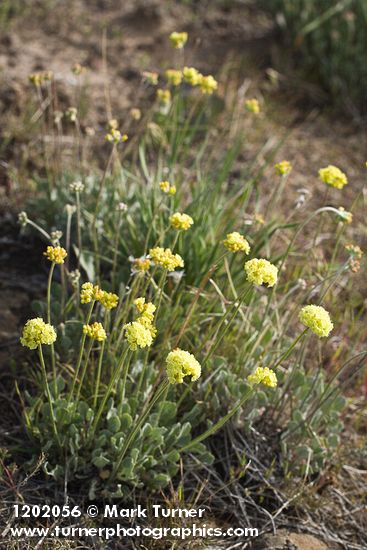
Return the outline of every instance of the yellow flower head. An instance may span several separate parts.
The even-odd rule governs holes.
[[[154,263],[161,266],[169,271],[173,271],[179,267],[184,267],[184,262],[181,256],[177,254],[173,254],[169,248],[156,247],[149,250],[149,254]]]
[[[141,110],[138,108],[134,108],[130,109],[130,115],[133,120],[138,121],[141,119]]]
[[[300,321],[320,338],[325,337],[329,335],[333,328],[333,324],[330,318],[329,314],[322,306],[312,305],[307,305],[300,310],[299,317]]]
[[[157,92],[157,98],[159,102],[163,105],[169,105],[169,104],[171,101],[171,94],[170,90],[166,89],[158,89]]]
[[[56,264],[63,264],[65,259],[67,255],[67,253],[65,249],[59,246],[48,246],[45,252],[44,251],[44,256],[46,256],[48,260]]]
[[[138,321],[135,321],[124,325],[125,335],[129,345],[130,350],[135,351],[138,347],[143,348],[151,346],[153,339],[151,331]]]
[[[168,194],[170,189],[170,183],[167,181],[161,181],[159,184],[160,189],[165,193]]]
[[[345,245],[346,250],[348,251],[351,256],[359,260],[360,259],[362,258],[363,254],[363,252],[361,248],[357,245],[355,245],[351,243]]]
[[[100,289],[98,285],[94,285],[89,282],[87,282],[82,285],[80,295],[80,299],[82,304],[86,304],[92,302],[93,300],[97,301],[101,300],[104,294],[104,291]]]
[[[319,170],[319,176],[322,181],[328,185],[338,189],[342,189],[348,182],[347,177],[340,169],[332,165],[328,165],[327,167]]]
[[[284,160],[280,162],[276,164],[275,163],[274,169],[276,174],[281,176],[290,174],[290,173],[292,170],[292,166],[290,162],[286,160]]]
[[[199,84],[200,84],[200,90],[203,94],[207,94],[211,95],[218,88],[218,84],[217,82],[212,75],[207,75],[209,76],[201,76]]]
[[[143,272],[149,270],[150,266],[151,266],[151,262],[149,258],[137,258],[133,260],[133,269],[137,271]]]
[[[56,332],[54,328],[49,324],[44,322],[42,318],[38,317],[39,318],[34,318],[27,321],[23,329],[23,333],[20,342],[22,345],[27,347],[30,349],[35,349],[41,345],[50,345],[54,343],[56,339]]]
[[[183,76],[181,71],[179,70],[170,69],[166,70],[165,74],[168,84],[175,86],[179,86],[181,84]]]
[[[246,272],[247,276],[247,280],[252,283],[258,285],[267,284],[269,288],[272,287],[277,283],[278,270],[276,266],[272,264],[267,260],[263,259],[257,259],[255,258],[246,262],[244,268]]]
[[[158,77],[159,77],[158,73],[154,72],[151,72],[145,71],[141,74],[143,74],[143,78],[150,84],[154,86],[156,86],[158,83]]]
[[[194,356],[188,352],[178,348],[177,348],[169,353],[166,359],[166,368],[168,380],[171,384],[182,383],[185,376],[191,376],[191,381],[195,381],[201,376],[201,366]]]
[[[245,101],[245,106],[246,110],[254,114],[259,114],[260,112],[260,108],[259,101],[256,99],[250,99]]]
[[[254,373],[250,374],[247,379],[250,384],[263,384],[274,389],[277,385],[277,380],[276,373],[272,370],[267,367],[257,367]]]
[[[117,307],[119,299],[119,297],[115,294],[110,292],[102,291],[103,293],[99,300],[102,306],[109,310],[113,309],[113,308]]]
[[[348,224],[352,223],[353,219],[353,214],[350,212],[346,211],[343,207],[339,207],[338,211],[339,213],[338,215],[342,222],[344,222]]]
[[[144,314],[152,318],[150,319],[153,320],[153,315],[156,310],[156,306],[153,303],[149,302],[147,304],[144,297],[140,297],[135,300],[134,303],[139,313]]]
[[[106,134],[105,138],[108,142],[116,144],[122,143],[128,140],[128,138],[127,134],[123,134],[118,130],[114,128],[112,128],[109,133]]]
[[[104,341],[105,340],[107,336],[105,330],[102,325],[102,324],[98,322],[95,322],[92,324],[83,325],[83,333],[85,334],[89,337],[94,340],[100,341]]]
[[[170,223],[172,227],[178,230],[181,230],[185,231],[189,229],[194,222],[192,218],[188,215],[184,213],[181,213],[177,212],[170,216]]]
[[[244,251],[248,255],[250,251],[250,246],[247,240],[240,233],[236,232],[228,233],[226,238],[223,242],[224,245],[229,251],[234,252]]]
[[[188,33],[186,32],[172,32],[169,37],[170,40],[172,44],[175,49],[182,49],[186,43],[188,39]]]
[[[184,67],[183,71],[183,75],[185,82],[186,82],[192,86],[196,86],[200,84],[203,77],[201,73],[195,68],[191,67]]]

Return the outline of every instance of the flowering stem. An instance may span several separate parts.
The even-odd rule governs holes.
[[[83,332],[80,350],[77,365],[76,367],[74,376],[68,400],[69,404],[71,400],[74,392],[75,386],[78,376],[82,360],[84,349],[86,338],[86,334]],[[86,324],[89,324],[95,302],[95,300],[94,299],[91,303],[90,308],[87,315]]]
[[[115,237],[114,245],[113,260],[112,275],[111,280],[112,278],[112,288],[116,290],[116,277],[117,265],[118,245],[119,241],[120,233],[122,218],[122,212],[120,209],[118,215],[118,220]]]
[[[248,386],[245,391],[244,395],[242,397],[230,412],[223,417],[216,423],[203,433],[195,438],[189,443],[183,447],[178,450],[179,453],[186,452],[199,443],[206,439],[213,434],[219,430],[226,422],[230,420],[243,405],[251,395],[253,391],[252,386]]]
[[[55,266],[55,262],[52,262],[50,269],[48,278],[47,293],[47,320],[48,324],[51,324],[51,291],[52,279]],[[52,369],[54,381],[54,386],[55,392],[57,391],[56,378],[56,367],[55,356],[54,345],[52,342],[51,347],[51,353]]]
[[[107,401],[111,393],[117,379],[121,372],[121,370],[124,364],[125,359],[129,350],[128,346],[122,355],[121,359],[115,371],[112,375],[108,386],[106,390],[92,425],[90,436],[90,440],[92,438],[95,432],[98,425]]]
[[[93,344],[92,338],[87,348],[87,351],[79,383],[75,400],[75,409],[77,405],[80,397],[81,390],[86,372],[88,365],[91,352]]]
[[[79,271],[80,267],[80,259],[82,255],[82,246],[81,225],[81,214],[80,199],[80,195],[78,190],[76,193],[77,219],[77,231],[78,249],[77,268]]]
[[[119,456],[116,462],[111,475],[110,480],[113,480],[118,472],[122,462],[125,456],[127,451],[134,440],[138,432],[148,416],[155,405],[165,393],[169,385],[168,380],[164,380],[158,388],[155,394],[142,412],[135,425],[125,440]]]
[[[309,328],[307,328],[296,338],[288,349],[275,364],[271,368],[274,370],[288,357],[296,345],[307,332]],[[282,402],[287,390],[290,386],[296,369],[296,364],[294,364],[286,383],[283,388],[280,396],[273,408],[274,411],[277,410],[278,405]]]
[[[52,399],[48,383],[46,370],[43,353],[42,347],[41,343],[38,347],[40,361],[42,369],[47,397],[48,399],[53,430],[58,445],[60,446],[60,442],[57,430],[55,417],[52,403]]]
[[[227,325],[219,336],[215,343],[210,347],[208,352],[205,358],[204,357],[203,366],[207,362],[219,345],[228,331],[242,304],[251,289],[251,285],[248,285],[238,300],[237,305],[232,315],[227,324]],[[215,327],[209,338],[210,340],[215,333],[219,334],[219,333],[226,320],[236,303],[235,301],[232,308],[228,309],[226,313],[222,318],[217,329]]]
[[[101,348],[100,353],[97,370],[97,376],[95,390],[93,402],[93,409],[95,409],[96,408],[99,390],[101,374],[101,369],[102,365],[105,346],[105,340],[103,340]]]
[[[307,328],[300,334],[299,334],[297,338],[296,338],[288,349],[275,364],[271,368],[274,370],[288,357],[294,348],[307,332],[309,328]]]

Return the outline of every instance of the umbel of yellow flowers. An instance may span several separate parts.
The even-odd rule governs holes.
[[[328,185],[338,189],[342,189],[348,182],[347,177],[338,167],[332,165],[328,165],[327,167],[319,170],[319,176],[321,180]]]
[[[254,114],[259,114],[260,112],[260,105],[258,100],[254,98],[253,99],[249,99],[245,101],[245,106],[246,110]]]
[[[186,43],[188,39],[188,33],[186,32],[177,32],[175,31],[170,34],[169,38],[174,48],[178,49],[182,49]]]
[[[250,384],[263,384],[269,387],[275,388],[277,385],[277,380],[276,373],[272,370],[267,367],[257,367],[254,373],[250,374],[247,379]]]
[[[244,268],[247,275],[247,280],[251,283],[258,285],[267,284],[268,287],[272,287],[276,284],[278,275],[278,270],[276,266],[272,264],[266,259],[259,259],[255,258],[246,262]]]
[[[83,328],[83,333],[85,334],[92,339],[100,342],[105,340],[107,336],[105,330],[100,322],[95,322],[92,324],[84,325]]]
[[[276,164],[275,163],[274,170],[277,175],[278,175],[282,176],[290,174],[290,173],[292,170],[292,166],[290,162],[286,160],[284,160],[280,162]]]
[[[65,249],[59,246],[54,247],[49,245],[44,253],[44,256],[46,256],[48,260],[56,264],[63,264],[65,259],[67,255],[67,253]]]
[[[230,251],[235,253],[242,251],[247,255],[249,254],[250,250],[250,246],[248,242],[244,236],[237,232],[233,232],[228,234],[227,234],[226,238],[223,242],[224,246]]]
[[[161,247],[156,247],[149,250],[149,254],[152,260],[155,264],[160,266],[169,271],[174,271],[178,267],[184,267],[184,262],[182,258],[179,254],[173,254],[170,248],[165,249]]]
[[[300,310],[299,317],[300,321],[313,332],[320,337],[327,337],[333,329],[333,324],[330,318],[329,314],[322,306],[312,305],[307,305]]]
[[[56,332],[54,328],[49,324],[44,322],[42,318],[38,317],[39,318],[34,318],[27,321],[23,329],[23,333],[20,339],[20,343],[24,346],[32,350],[37,348],[41,345],[49,345],[53,344],[56,340]]]
[[[134,321],[125,325],[124,326],[125,332],[125,336],[128,342],[130,350],[134,351],[139,348],[143,348],[151,346],[153,339],[150,330],[137,321]]]
[[[189,229],[194,222],[192,218],[188,215],[184,213],[182,213],[176,212],[170,216],[170,223],[172,227],[178,230],[181,230],[185,231]]]
[[[130,350],[134,351],[139,348],[143,348],[151,346],[156,335],[157,331],[153,324],[156,307],[153,303],[149,302],[147,304],[144,297],[135,299],[134,304],[141,315],[134,321],[125,325],[124,324],[125,336],[129,345]]]
[[[166,362],[166,370],[168,379],[171,384],[179,383],[183,383],[184,377],[187,376],[191,376],[191,381],[197,380],[201,374],[201,366],[194,356],[188,352],[179,348],[176,348],[167,355]]]
[[[89,282],[87,282],[82,285],[80,295],[80,299],[82,304],[86,304],[91,302],[94,300],[100,302],[102,306],[109,310],[110,310],[118,306],[119,297],[116,294],[105,291],[101,289],[98,285],[94,285]]]

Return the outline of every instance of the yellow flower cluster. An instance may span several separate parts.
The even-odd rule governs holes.
[[[154,314],[156,307],[153,303],[149,302],[147,304],[144,297],[140,297],[135,300],[134,303],[140,315],[135,321],[124,325],[125,335],[131,350],[134,351],[138,348],[143,348],[148,347],[152,344],[157,332],[157,331],[153,323],[154,321]]]
[[[327,337],[333,329],[333,324],[330,318],[329,314],[322,306],[312,305],[307,305],[300,310],[299,317],[300,321],[313,332],[320,337]]]
[[[171,384],[182,383],[185,376],[191,376],[191,381],[197,380],[201,374],[201,366],[194,356],[188,352],[178,348],[169,353],[166,359],[166,370],[168,379]]]
[[[106,309],[110,310],[118,306],[119,297],[115,294],[110,292],[102,291],[103,293],[99,300],[102,306]]]
[[[151,332],[152,338],[155,338],[157,331],[153,324],[154,318],[154,313],[157,307],[151,302],[146,303],[144,297],[140,297],[135,300],[134,304],[137,308],[140,315],[136,321],[142,324],[146,328]]]
[[[159,186],[163,193],[173,195],[176,193],[176,187],[175,185],[171,185],[168,181],[163,181],[159,183]]]
[[[94,340],[100,341],[100,342],[105,340],[107,336],[105,330],[102,325],[102,324],[98,322],[95,322],[92,324],[83,325],[83,333],[87,335],[89,337]]]
[[[154,263],[161,266],[169,271],[173,271],[179,267],[184,267],[184,262],[181,256],[177,254],[173,254],[169,248],[156,247],[149,250],[149,254]]]
[[[276,174],[281,176],[290,174],[290,173],[292,170],[292,166],[290,162],[286,160],[284,160],[280,162],[276,164],[275,163],[274,170]]]
[[[192,86],[196,86],[200,84],[202,77],[201,73],[195,68],[193,67],[184,67],[183,71],[183,75],[185,82]]]
[[[67,253],[65,249],[59,246],[54,247],[49,245],[44,253],[44,256],[46,256],[48,260],[56,264],[63,264],[65,259],[67,255]]]
[[[250,99],[245,101],[245,107],[247,110],[248,111],[253,113],[254,114],[259,114],[260,112],[260,108],[259,101],[256,99]]]
[[[98,285],[94,285],[89,282],[87,282],[82,285],[80,295],[80,299],[82,304],[86,304],[95,301],[99,301],[103,307],[110,310],[117,307],[119,298],[116,294],[105,291],[101,289]]]
[[[327,167],[319,170],[319,176],[322,181],[328,185],[338,189],[342,189],[348,182],[347,177],[340,169],[332,165],[328,165]]]
[[[276,266],[272,264],[267,260],[263,259],[257,259],[255,258],[246,262],[244,268],[246,272],[247,276],[247,280],[252,283],[258,285],[266,284],[270,287],[272,287],[276,284],[278,275],[278,270]]]
[[[166,78],[168,83],[169,84],[173,86],[178,86],[181,84],[183,76],[181,71],[179,70],[171,69],[167,69],[165,73]]]
[[[250,384],[263,384],[274,389],[277,385],[277,380],[276,373],[272,370],[267,367],[257,367],[254,373],[250,374],[247,379]]]
[[[171,94],[170,90],[166,89],[158,89],[157,92],[157,98],[159,102],[163,105],[168,105],[171,101]]]
[[[53,76],[53,75],[52,71],[44,71],[40,72],[32,73],[28,76],[29,80],[34,86],[38,87],[42,85],[45,82],[52,80]]]
[[[124,325],[125,335],[129,345],[130,350],[135,351],[138,347],[141,348],[149,347],[153,343],[153,338],[150,330],[141,323],[137,321],[135,321]]]
[[[246,252],[244,253],[249,254],[250,250],[250,246],[248,242],[244,236],[237,232],[228,233],[226,238],[223,242],[224,246],[230,251],[235,253],[241,251]]]
[[[176,212],[170,216],[170,223],[172,227],[178,230],[181,230],[185,231],[189,229],[194,222],[192,218],[188,215],[184,213],[182,213]]]
[[[56,332],[54,328],[49,324],[44,322],[42,318],[38,317],[39,318],[34,318],[27,321],[23,329],[22,338],[21,336],[20,343],[24,346],[30,349],[35,349],[41,345],[50,345],[54,343],[56,339]]]
[[[158,77],[159,77],[158,73],[154,72],[145,71],[141,74],[143,74],[143,78],[150,84],[154,86],[156,86],[158,83]]]
[[[127,134],[123,134],[118,130],[114,128],[111,128],[110,132],[106,134],[105,138],[108,142],[116,144],[122,143],[128,140],[128,138]]]
[[[169,37],[170,40],[172,44],[175,49],[182,49],[186,43],[188,39],[188,33],[186,32],[172,32]]]
[[[346,251],[347,249],[350,254],[350,255],[358,259],[361,259],[363,255],[363,252],[361,248],[357,245],[355,245],[351,243],[350,243],[346,245],[345,244]]]
[[[339,207],[338,212],[339,212],[338,216],[340,217],[341,221],[346,223],[348,224],[352,223],[353,219],[353,214],[350,212],[346,211],[343,207]]]
[[[86,304],[91,302],[92,300],[96,300],[96,301],[100,300],[103,294],[103,292],[99,287],[98,285],[94,285],[89,282],[87,282],[82,285],[80,295],[80,300],[82,304]]]
[[[143,258],[145,257],[141,258],[135,258],[133,261],[133,270],[143,272],[149,270],[150,266],[151,266],[151,262],[149,258]]]
[[[212,75],[210,75],[204,76],[202,74],[199,83],[200,87],[200,91],[204,94],[209,94],[209,95],[213,94],[213,92],[217,90],[218,86],[217,82]]]

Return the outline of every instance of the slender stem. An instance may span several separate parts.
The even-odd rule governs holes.
[[[210,347],[208,352],[203,361],[203,365],[207,362],[219,345],[228,331],[242,304],[252,287],[248,285],[240,297],[226,313],[222,318],[217,329],[214,330],[210,336],[209,339],[216,333],[218,334],[228,317],[231,311],[235,308],[233,314],[229,320],[227,325],[222,332],[218,337],[213,345]]]
[[[60,443],[59,436],[57,430],[55,417],[53,408],[52,399],[48,383],[46,370],[43,353],[42,347],[40,344],[38,348],[41,366],[44,379],[45,387],[49,404],[52,424],[53,429],[55,437],[57,441],[57,443],[60,447]]]
[[[93,344],[93,340],[91,339],[87,348],[87,351],[80,379],[78,386],[78,387],[75,400],[75,409],[79,401],[81,390],[85,376],[87,369],[92,348]]]
[[[103,341],[102,344],[100,352],[97,370],[97,377],[96,381],[94,397],[93,402],[93,409],[95,409],[97,404],[99,390],[101,375],[101,371],[102,365],[105,346],[105,341]]]
[[[80,195],[78,190],[76,193],[77,216],[77,231],[78,249],[77,268],[80,269],[80,259],[82,255],[82,246],[81,225],[81,214],[80,199]]]
[[[86,338],[86,334],[83,332],[81,343],[81,345],[76,368],[68,400],[69,404],[71,400],[74,392],[76,382],[78,377],[81,364],[85,345]],[[89,324],[95,302],[95,300],[94,299],[91,303],[88,313],[86,321],[86,324]]]
[[[207,430],[200,435],[195,438],[189,443],[181,448],[178,452],[180,453],[188,451],[192,447],[206,439],[217,431],[236,414],[236,412],[240,409],[250,396],[252,394],[253,390],[252,386],[248,386],[245,391],[243,396],[229,413],[223,417],[216,423]]]
[[[154,406],[165,393],[169,385],[168,380],[164,380],[158,388],[155,394],[142,412],[136,423],[134,427],[126,438],[118,458],[113,469],[110,479],[114,479],[129,448],[135,439],[136,436],[142,425],[150,413]]]
[[[52,262],[50,269],[48,278],[47,291],[47,320],[48,324],[51,324],[51,291],[52,279],[55,266],[55,262]],[[52,342],[51,347],[51,356],[52,368],[54,383],[54,388],[55,392],[57,391],[56,378],[56,367],[55,354],[54,345]]]
[[[109,384],[106,390],[98,410],[92,425],[90,436],[90,440],[92,438],[99,423],[102,414],[108,399],[112,391],[114,385],[118,377],[119,376],[129,349],[127,346],[124,352],[119,363],[111,377]]]

